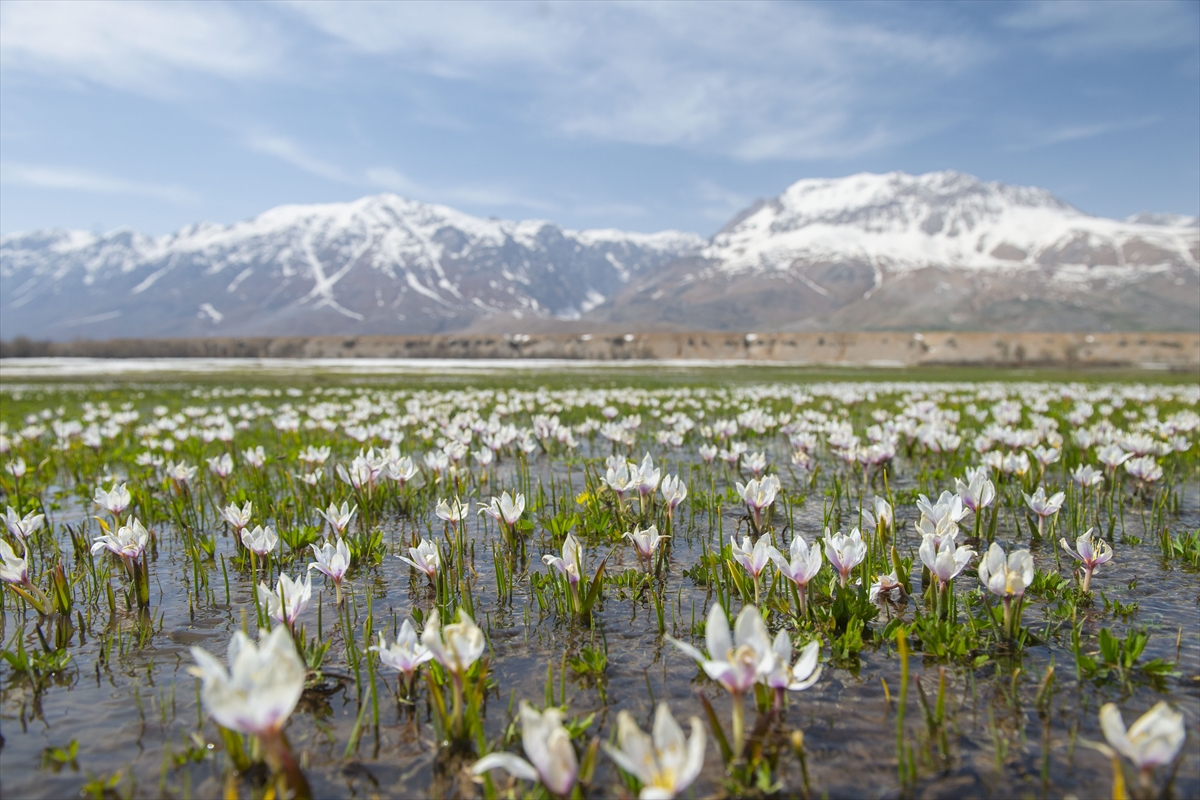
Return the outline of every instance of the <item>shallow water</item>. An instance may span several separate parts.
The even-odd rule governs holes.
[[[1103,741],[1096,713],[1103,702],[1118,702],[1128,723],[1163,698],[1184,714],[1188,740],[1173,777],[1176,797],[1200,794],[1200,575],[1163,556],[1144,530],[1136,503],[1125,508],[1125,533],[1146,539],[1139,545],[1114,542],[1116,556],[1094,578],[1095,605],[1085,611],[1085,635],[1144,627],[1152,633],[1143,658],[1176,661],[1176,675],[1156,681],[1078,680],[1067,625],[1057,627],[1047,603],[1033,598],[1023,622],[1039,638],[1017,655],[994,652],[981,663],[911,655],[912,675],[932,694],[944,668],[949,751],[945,760],[923,756],[926,730],[913,681],[907,697],[906,740],[918,747],[916,797],[1108,797],[1113,775],[1108,759],[1087,744]],[[0,758],[4,797],[75,797],[89,779],[115,776],[120,795],[213,797],[223,792],[228,768],[213,723],[203,721],[189,648],[196,645],[222,655],[232,632],[254,615],[251,576],[229,564],[236,553],[232,538],[218,526],[216,558],[205,565],[214,603],[193,594],[192,564],[169,525],[156,525],[159,547],[151,562],[153,635],[133,643],[134,614],[120,607],[111,617],[103,603],[81,610],[83,623],[69,631],[71,664],[38,691],[5,663],[0,674],[4,738]],[[610,585],[590,628],[540,609],[527,580],[517,580],[511,599],[499,601],[489,544],[497,533],[474,513],[467,526],[475,554],[474,617],[486,634],[497,691],[488,698],[485,727],[490,742],[499,740],[517,700],[543,701],[550,668],[556,698],[563,685],[565,659],[589,644],[608,648],[603,693],[593,680],[565,674],[569,716],[597,715],[587,736],[611,737],[618,711],[628,708],[646,729],[656,701],[668,700],[678,721],[704,714],[696,692],[705,692],[727,725],[730,699],[659,633],[653,603]],[[367,720],[357,745],[345,754],[360,709],[329,596],[316,576],[313,601],[300,621],[314,635],[323,603],[322,631],[332,641],[320,689],[307,691],[286,732],[317,797],[453,795],[473,791],[460,760],[440,755],[426,704],[400,705],[393,676],[379,675],[379,727]],[[833,665],[824,646],[825,673],[812,689],[789,696],[785,725],[803,731],[810,784],[814,793],[834,798],[897,797],[896,720],[900,668],[894,641],[880,641],[889,615],[914,616],[915,599],[904,608],[887,609],[868,625],[858,657]],[[744,506],[728,503],[714,515],[694,509],[695,490],[713,480],[719,490],[736,477],[723,467],[705,467],[691,447],[653,451],[666,472],[690,475],[693,493],[677,515],[664,594],[667,633],[692,642],[714,599],[708,588],[683,575],[709,549],[746,526]],[[346,581],[359,642],[369,596],[376,626],[391,636],[397,622],[433,602],[428,583],[397,558],[414,533],[441,535],[439,523],[424,506],[413,516],[393,515],[382,522],[388,554],[380,565],[352,570]],[[824,471],[813,488],[797,487],[786,465],[778,469],[785,488],[804,493],[805,503],[775,511],[775,528],[786,541],[795,531],[811,541],[822,533],[824,491],[837,471],[835,462],[822,456]],[[630,546],[614,541],[584,541],[591,568],[607,555],[609,575],[640,567]],[[1175,532],[1200,528],[1200,495],[1193,470],[1180,487],[1180,510],[1166,521]],[[91,508],[74,498],[52,513],[56,536],[70,554],[65,524],[85,525],[90,538],[98,533]],[[572,469],[543,455],[531,463],[531,482],[573,479],[572,495],[585,489],[577,462]],[[724,768],[710,736],[704,772],[691,791],[701,797],[723,794]],[[914,556],[921,538],[914,532],[915,507],[903,504],[897,509],[899,551]],[[590,795],[612,796],[621,784],[615,767],[601,756]],[[890,471],[893,492],[914,488],[921,464],[899,457]],[[797,758],[784,756],[777,777],[785,793],[798,793],[803,783]],[[540,523],[531,537],[528,570],[547,573],[539,555],[553,550]],[[511,457],[495,466],[483,496],[518,481]],[[74,739],[80,746],[75,764],[42,765],[45,748],[65,747]],[[1034,702],[1044,670],[1053,662],[1057,676],[1051,701],[1040,712]],[[20,626],[11,594],[5,597],[3,638],[9,651]],[[777,435],[765,448],[769,464],[788,465],[787,440]],[[1039,570],[1054,568],[1053,546],[1048,540],[1031,544]],[[601,440],[584,442],[575,458],[602,459],[612,448]],[[1127,621],[1105,611],[1100,595],[1138,608]],[[35,614],[25,614],[24,648],[41,648]],[[104,633],[117,630],[125,641],[104,657]],[[1007,546],[1018,536],[1005,519],[996,538]],[[977,585],[973,566],[957,581],[962,592]],[[222,555],[228,566],[228,597],[222,570]],[[1063,555],[1061,573],[1068,577],[1070,560]],[[293,576],[309,559],[287,569]],[[183,759],[190,747],[200,760]]]

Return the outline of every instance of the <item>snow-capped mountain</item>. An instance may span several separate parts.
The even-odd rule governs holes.
[[[49,231],[5,237],[0,243],[0,338],[24,335],[36,338],[282,334],[421,333],[458,330],[496,315],[512,330],[531,318],[577,319],[639,275],[702,246],[700,236],[670,231],[647,235],[610,230],[570,231],[547,222],[482,220],[443,206],[423,204],[385,193],[349,203],[277,207],[251,220],[230,225],[198,224],[157,239],[126,231],[100,235],[75,231]]]
[[[565,230],[549,222],[482,220],[448,208],[381,194],[342,204],[280,207],[234,225],[199,224],[157,239],[122,230],[104,236],[74,231],[45,231],[0,239],[0,337],[65,338],[425,333],[471,331],[715,329],[738,330],[858,329],[1193,330],[1200,328],[1200,232],[1195,218],[1146,213],[1120,221],[1087,215],[1042,189],[984,182],[963,173],[939,172],[916,176],[900,173],[800,180],[776,198],[753,204],[707,241],[693,234]]]
[[[1192,217],[1144,214],[1122,221],[1089,216],[1042,189],[984,182],[963,173],[939,172],[916,176],[900,173],[856,175],[840,179],[801,179],[775,199],[760,201],[737,216],[696,254],[665,270],[642,278],[597,312],[614,321],[635,319],[653,310],[666,321],[679,323],[699,315],[727,328],[743,327],[746,318],[761,322],[751,328],[814,329],[946,328],[981,329],[1195,329],[1200,326],[1200,233]]]

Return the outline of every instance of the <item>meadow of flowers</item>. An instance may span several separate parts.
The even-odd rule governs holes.
[[[8,383],[0,394],[0,549],[4,795],[8,796],[349,797],[995,796],[1180,797],[1200,794],[1200,387],[1194,384],[832,382],[788,383],[581,381],[575,387],[533,388],[528,377],[451,387],[433,380],[402,385],[151,383],[100,388]]]

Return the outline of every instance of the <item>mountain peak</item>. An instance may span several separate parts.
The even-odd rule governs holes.
[[[905,270],[937,265],[978,269],[1010,269],[1019,265],[1036,267],[1045,260],[1087,264],[1096,259],[1114,266],[1153,255],[1171,262],[1195,263],[1188,241],[1163,238],[1167,231],[1147,224],[1140,218],[1125,223],[1089,216],[1041,188],[984,181],[964,172],[944,171],[913,175],[898,171],[882,174],[862,173],[836,179],[808,178],[795,182],[774,200],[760,201],[738,215],[715,236],[703,254],[719,264],[724,272],[786,270],[796,259],[843,261],[849,258]],[[1135,238],[1149,244],[1132,250],[1140,255],[1126,259],[1114,252]],[[1092,252],[1103,240],[1105,256]]]

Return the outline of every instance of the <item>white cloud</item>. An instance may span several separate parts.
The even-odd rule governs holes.
[[[364,174],[367,185],[398,193],[411,198],[429,202],[456,203],[487,207],[501,207],[526,208],[541,211],[553,211],[557,208],[554,204],[530,198],[504,187],[488,186],[452,185],[428,186],[412,180],[396,169],[388,166],[378,166],[367,169]]]
[[[41,166],[16,163],[0,164],[0,182],[12,185],[36,188],[77,191],[104,194],[118,194],[148,197],[162,200],[178,205],[193,205],[201,200],[196,193],[179,186],[130,181],[93,172],[65,167]]]
[[[254,151],[277,158],[305,172],[331,180],[343,183],[358,183],[359,181],[349,175],[339,167],[310,154],[298,143],[286,136],[266,133],[255,133],[246,138],[245,143],[248,148]]]
[[[880,150],[917,136],[938,123],[935,114],[914,115],[909,101],[985,57],[989,49],[957,32],[941,33],[887,12],[869,17],[842,6],[761,2],[721,3],[299,3],[273,4],[98,2],[80,3],[4,2],[0,30],[3,64],[7,71],[48,73],[137,92],[184,97],[191,78],[292,80],[298,69],[310,80],[345,79],[354,69],[401,70],[455,82],[469,82],[493,94],[505,112],[562,135],[601,141],[684,147],[748,160],[842,158]],[[347,180],[324,164],[267,137],[257,147],[323,178]],[[463,127],[463,109],[440,109],[427,102],[417,116]]]
[[[1012,152],[1023,152],[1045,147],[1099,137],[1110,133],[1147,127],[1160,121],[1159,116],[1150,116],[1135,119],[1086,124],[1069,125],[1051,129],[1034,135],[1024,142],[1013,145],[1005,149]]]
[[[289,6],[308,22],[356,52],[390,60],[409,70],[456,81],[469,81],[515,95],[527,115],[569,136],[656,145],[676,145],[748,159],[845,157],[879,149],[907,137],[902,105],[915,84],[952,76],[986,55],[988,49],[957,34],[944,35],[839,17],[840,9],[775,3],[615,4],[405,4],[304,2]]]
[[[728,189],[710,180],[699,180],[696,185],[696,196],[703,201],[702,215],[711,220],[725,222],[736,213],[749,206],[753,201],[752,197],[743,193]]]
[[[270,30],[247,15],[219,3],[108,2],[104,0],[81,2],[32,2],[9,0],[0,5],[0,61],[7,70],[19,70],[56,75],[78,81],[93,82],[135,92],[166,96],[177,91],[178,80],[185,75],[200,74],[235,80],[277,74],[281,46]]]
[[[1035,34],[1044,51],[1059,57],[1109,58],[1113,52],[1160,51],[1181,48],[1195,49],[1200,42],[1200,20],[1195,2],[1172,2],[1168,0],[1107,0],[1103,2],[1076,0],[1043,1],[1019,5],[1014,12],[1002,20],[1003,26]]]
[[[384,166],[366,169],[365,176],[368,183],[376,187],[411,197],[417,195],[422,191],[421,187],[399,171],[391,167]]]

